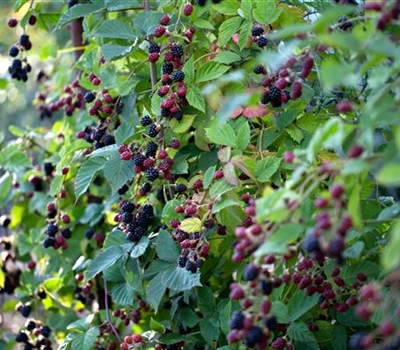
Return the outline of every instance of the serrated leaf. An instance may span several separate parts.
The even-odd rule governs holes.
[[[214,198],[223,194],[230,191],[231,190],[236,187],[232,186],[231,185],[224,181],[218,181],[211,186],[210,191],[210,195],[213,199]]]
[[[126,282],[122,283],[119,283],[114,286],[111,290],[111,296],[113,299],[113,301],[123,306],[128,305],[132,306],[134,304],[135,290]]]
[[[139,241],[140,242],[135,243],[131,250],[130,251],[130,257],[133,258],[137,258],[143,255],[147,248],[150,242],[149,238],[147,236],[143,236]]]
[[[175,291],[179,292],[191,289],[197,286],[201,286],[200,277],[200,272],[194,273],[190,272],[185,269],[181,268],[177,266],[172,270],[167,270],[162,273],[162,285]]]
[[[205,112],[205,100],[200,90],[197,86],[193,85],[188,89],[188,91],[186,97],[189,104],[193,107],[203,112]]]
[[[218,4],[214,5],[214,9],[221,13],[222,14],[229,16],[233,16],[237,15],[237,12],[240,8],[240,2],[236,0],[224,0]]]
[[[218,53],[214,60],[216,62],[223,64],[229,64],[240,61],[241,59],[241,58],[237,53],[230,51],[223,51],[219,53]]]
[[[98,172],[103,168],[107,161],[104,157],[95,157],[94,158],[90,158],[85,161],[81,166],[76,177],[75,184],[75,196],[77,200],[82,194],[84,194],[89,187],[91,182]]]
[[[219,202],[218,201],[214,203],[212,211],[214,213],[216,213],[223,209],[231,206],[235,206],[238,205],[238,202],[234,200],[230,199],[226,199]]]
[[[101,51],[104,58],[107,63],[115,58],[119,58],[123,57],[127,55],[131,52],[133,47],[131,46],[122,45],[110,44],[106,44],[101,46]]]
[[[218,339],[219,335],[219,327],[215,327],[215,325],[211,322],[209,318],[205,318],[200,321],[200,332],[204,339],[206,340],[209,345],[214,346],[216,343]]]
[[[162,260],[170,262],[174,262],[176,263],[180,255],[179,252],[176,242],[173,239],[168,231],[162,230],[161,230],[158,236],[156,250],[159,258]]]
[[[223,170],[224,176],[224,180],[229,184],[233,186],[238,186],[239,181],[235,169],[234,165],[231,163],[229,162],[224,165]]]
[[[260,1],[262,2],[257,2],[257,6],[253,11],[253,16],[256,21],[260,23],[265,25],[269,25],[275,22],[279,17],[282,12],[282,10],[277,8],[274,0],[268,3],[268,7],[264,2]]]
[[[54,196],[60,193],[61,188],[63,183],[64,177],[63,175],[58,175],[54,177],[51,183],[49,194],[50,196]],[[1,189],[0,192],[1,194]]]
[[[162,284],[162,273],[161,273],[157,275],[148,283],[146,290],[146,300],[153,309],[157,311],[160,302],[165,292],[167,287],[166,286]]]
[[[177,134],[185,133],[189,130],[192,125],[195,118],[195,116],[193,115],[184,115],[182,119],[183,120],[177,121],[176,119],[172,119],[170,123],[171,129],[173,129],[174,133],[179,133]]]
[[[262,159],[256,163],[255,171],[255,175],[258,181],[263,182],[268,182],[271,177],[279,168],[281,162],[281,158],[278,158],[273,156],[269,156]]]
[[[306,342],[315,342],[316,344],[316,339],[315,337],[308,328],[306,324],[302,322],[294,322],[289,325],[289,326],[287,330],[288,335],[293,339],[297,341]]]
[[[242,24],[240,29],[239,36],[239,47],[242,51],[249,41],[249,38],[251,33],[251,29],[253,25],[252,21],[248,20],[245,20]]]
[[[120,21],[120,20],[113,19],[109,20],[103,22],[95,31],[92,35],[96,37],[103,38],[109,38],[124,39],[134,41],[136,37],[134,32],[132,28],[128,23]]]
[[[134,128],[132,124],[127,122],[123,122],[117,129],[115,133],[115,139],[117,144],[120,145],[122,144],[135,134],[134,133]]]
[[[186,218],[188,219],[184,219],[180,224],[180,229],[188,233],[195,233],[201,231],[202,225],[201,220],[198,218]]]
[[[185,75],[185,83],[187,83],[189,85],[193,83],[194,81],[195,74],[194,71],[194,63],[193,56],[191,56],[189,60],[186,61],[184,66],[183,69],[182,69]]]
[[[288,312],[291,322],[295,321],[298,319],[318,303],[319,295],[315,294],[311,296],[307,296],[305,291],[299,290],[292,296],[288,304]]]
[[[121,160],[119,154],[115,154],[112,158],[105,163],[103,172],[111,187],[113,193],[115,193],[126,183],[131,180],[134,176],[134,163],[132,160],[128,161]]]
[[[92,261],[88,267],[86,274],[86,279],[89,280],[115,263],[125,254],[121,247],[117,246],[112,246],[100,252]]]
[[[246,121],[237,131],[237,143],[238,145],[241,150],[245,150],[250,142],[250,138],[251,134],[249,123]]]
[[[166,333],[165,332],[166,330],[164,326],[160,323],[153,319],[153,317],[151,317],[150,320],[150,329],[160,334]]]
[[[91,328],[87,331],[75,336],[72,340],[71,343],[71,347],[75,350],[91,350],[98,337],[100,333],[99,328],[95,327],[96,328]]]
[[[118,145],[114,144],[107,146],[97,149],[90,153],[89,157],[106,157],[108,156],[117,154],[118,150]]]
[[[204,189],[208,189],[213,179],[213,176],[216,170],[216,166],[211,166],[213,167],[208,168],[204,175],[203,184]]]
[[[239,29],[243,20],[242,18],[238,17],[233,17],[231,18],[226,20],[220,25],[219,30],[217,45],[222,46],[226,44]]]
[[[104,1],[100,0],[97,1],[93,3],[79,4],[78,4],[68,9],[61,17],[57,25],[56,30],[59,29],[66,24],[78,18],[83,17],[89,14],[99,12],[105,9]]]
[[[237,167],[244,173],[251,178],[251,179],[256,180],[255,174],[256,162],[253,158],[246,156],[242,155],[238,155],[231,158],[231,163],[235,165]]]
[[[221,145],[230,146],[234,148],[238,147],[237,146],[237,138],[235,133],[232,127],[228,124],[224,124],[223,126],[218,126],[215,122],[211,127],[206,129],[206,135],[209,140],[214,143]]]
[[[202,66],[198,69],[198,70],[196,74],[196,83],[206,82],[207,81],[216,79],[221,76],[225,73],[230,69],[230,67],[212,61]]]

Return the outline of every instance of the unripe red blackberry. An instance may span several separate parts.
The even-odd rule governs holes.
[[[13,28],[17,26],[18,22],[18,20],[14,18],[10,18],[8,21],[8,23],[7,23],[9,27]]]
[[[349,150],[348,157],[351,158],[355,159],[359,157],[363,153],[364,149],[362,146],[356,144]]]
[[[166,14],[164,15],[163,15],[159,22],[160,24],[165,26],[169,24],[170,18],[171,17],[167,14]]]
[[[297,99],[297,98],[301,97],[302,93],[302,85],[300,81],[294,81],[292,85],[292,92],[291,96],[293,99]]]
[[[185,5],[184,10],[184,12],[183,10],[185,16],[187,16],[187,17],[191,15],[193,11],[193,6],[189,3]]]
[[[97,86],[101,84],[101,80],[97,77],[94,77],[96,78],[92,78],[94,79],[91,81],[93,85]]]
[[[340,113],[348,113],[352,111],[353,109],[352,103],[351,102],[347,100],[342,100],[344,101],[340,101],[336,106],[336,110]]]
[[[344,192],[344,187],[340,184],[335,184],[331,186],[330,191],[329,191],[332,198],[335,199],[340,199]]]
[[[160,56],[161,55],[157,52],[153,52],[155,53],[150,53],[148,57],[149,58],[149,62],[155,63],[156,62],[157,62]]]
[[[284,161],[289,164],[293,163],[295,159],[295,156],[293,152],[289,151],[285,151],[284,156]]]
[[[163,26],[158,26],[154,31],[154,37],[158,38],[162,37],[165,33],[166,32],[166,28]]]
[[[180,147],[180,141],[178,139],[174,138],[172,139],[171,139],[169,144],[171,148],[175,149],[179,149]]]
[[[33,25],[32,26],[36,24],[37,20],[37,17],[35,15],[31,15],[28,20],[29,25]]]
[[[224,174],[222,170],[219,170],[215,171],[215,172],[213,176],[213,178],[217,180],[223,178],[224,176]]]

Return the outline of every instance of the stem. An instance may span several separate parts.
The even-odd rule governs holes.
[[[156,65],[154,62],[149,62],[150,64],[150,74],[152,90],[153,90],[157,82],[157,78]],[[143,9],[147,12],[149,12],[149,0],[143,0]],[[149,39],[147,40],[151,41],[151,36],[150,36],[146,38]]]
[[[107,318],[107,321],[113,332],[116,336],[120,344],[121,342],[122,344],[122,340],[117,330],[111,321],[109,305],[108,300],[108,294],[107,283],[105,278],[103,274],[103,283],[105,296],[104,301],[105,299],[105,306]]]

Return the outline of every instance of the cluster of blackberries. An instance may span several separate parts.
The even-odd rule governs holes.
[[[87,305],[91,305],[96,298],[95,294],[92,292],[92,288],[93,284],[92,281],[88,281],[83,285],[81,286],[77,285],[74,290],[74,298],[82,303],[82,304]],[[84,277],[82,274],[77,274],[75,277],[75,282],[79,282],[83,281]]]
[[[8,68],[8,72],[9,72],[12,79],[14,79],[25,82],[28,80],[28,73],[31,72],[31,68],[30,64],[26,63],[27,64],[23,65],[23,61],[19,59],[14,59],[10,67]]]
[[[78,132],[76,136],[80,139],[83,139],[88,142],[93,144],[94,148],[97,149],[105,147],[116,143],[114,136],[107,132],[107,127],[102,121],[98,126],[94,127],[90,126],[86,126],[83,130]]]
[[[151,224],[154,217],[154,213],[153,206],[149,204],[146,204],[141,207],[137,207],[136,205],[129,201],[125,201],[120,203],[120,211],[116,218],[116,219],[120,224],[121,229],[127,234],[127,239],[132,242],[137,242],[144,236],[148,235],[148,229]]]
[[[268,40],[264,34],[264,30],[263,27],[256,25],[257,26],[253,26],[251,30],[252,40],[254,42],[261,48],[265,47],[268,43]]]
[[[88,111],[89,115],[96,116],[101,119],[105,118],[114,114],[119,114],[122,110],[123,106],[121,100],[110,95],[108,89],[102,89],[101,95],[94,91],[89,91],[85,93],[84,97],[84,101],[88,104],[92,104]],[[100,85],[101,82],[99,78],[92,73],[88,76],[94,86]]]
[[[51,350],[53,349],[51,340],[49,339],[51,334],[51,329],[48,325],[43,325],[40,321],[29,319],[25,324],[24,330],[22,328],[15,337],[15,341],[18,343],[23,343],[24,345],[23,349],[26,350],[36,349]]]
[[[284,90],[280,90],[279,88],[274,85],[271,85],[268,90],[266,90],[262,96],[261,103],[265,105],[269,103],[274,107],[279,107],[290,98],[290,96],[289,92]]]
[[[67,249],[68,245],[67,239],[71,238],[72,233],[69,227],[59,228],[55,222],[50,222],[45,229],[45,234],[46,236],[43,242],[44,249],[45,248],[53,247],[55,249],[60,249],[58,248]]]

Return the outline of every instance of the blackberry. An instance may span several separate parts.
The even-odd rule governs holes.
[[[173,116],[177,121],[181,121],[183,118],[183,112],[181,110],[177,110],[173,115]]]
[[[258,277],[259,272],[259,268],[255,265],[253,263],[249,263],[245,268],[243,272],[243,279],[246,281],[252,281]]]
[[[282,101],[280,100],[271,100],[270,102],[273,107],[280,107],[282,105]]]
[[[340,29],[345,31],[349,29],[353,28],[353,24],[347,20],[350,20],[345,16],[340,18],[339,17],[338,23],[342,23],[339,27]]]
[[[95,231],[91,228],[90,228],[86,230],[85,235],[85,236],[87,239],[91,239],[95,233]]]
[[[31,306],[29,305],[23,305],[21,309],[21,311],[20,311],[22,316],[27,318],[27,316],[28,318],[31,312]]]
[[[28,342],[27,344],[26,342],[23,349],[26,350],[33,350],[35,348],[33,344],[32,346],[32,344]]]
[[[257,45],[261,48],[266,46],[268,43],[268,39],[264,36],[260,36],[257,41]]]
[[[274,86],[274,85],[269,88],[269,92],[268,96],[271,101],[280,101],[281,95],[281,90]]]
[[[160,46],[157,44],[153,42],[151,42],[149,43],[148,52],[151,53],[159,53],[160,51]]]
[[[55,239],[53,237],[49,236],[48,237],[47,236],[43,242],[43,244],[44,248],[48,248],[54,246],[55,244]]]
[[[270,315],[264,319],[264,322],[267,328],[272,332],[274,332],[276,329],[278,325],[278,323],[277,319],[275,315]]]
[[[257,74],[265,74],[265,68],[261,65],[259,65],[257,66],[253,69],[253,71],[256,75]]]
[[[271,280],[262,280],[259,285],[264,295],[270,295],[273,289],[273,284]]]
[[[249,330],[248,330],[247,334],[244,340],[244,344],[249,347],[253,347],[262,340],[264,336],[262,328],[258,326],[254,326]]]
[[[49,326],[44,325],[41,330],[41,334],[46,338],[49,337],[50,333],[51,335],[51,330]]]
[[[263,34],[264,33],[264,29],[262,27],[258,26],[253,26],[251,30],[251,35],[254,36],[259,36]]]
[[[270,94],[266,93],[262,95],[260,102],[265,105],[269,103],[270,101],[269,95]]]
[[[150,192],[151,190],[151,184],[147,182],[143,184],[141,188],[143,192],[144,191],[146,193]]]
[[[152,124],[152,118],[148,115],[141,117],[140,124],[143,126],[147,126]]]
[[[139,153],[135,156],[134,161],[135,166],[143,166],[144,161],[146,160],[146,156],[143,156],[145,155]]]
[[[45,232],[48,236],[53,237],[55,236],[58,231],[58,226],[53,223],[51,223],[47,225]]]
[[[103,138],[103,142],[104,146],[106,146],[111,145],[116,143],[115,140],[114,136],[110,135],[111,134],[106,134]]]
[[[150,168],[146,170],[145,175],[147,179],[148,180],[152,182],[156,180],[159,176],[159,171],[155,168]]]
[[[15,46],[14,45],[10,47],[9,51],[9,55],[12,57],[16,57],[19,53],[19,49]]]
[[[231,329],[235,329],[239,330],[243,329],[244,325],[244,318],[245,320],[244,314],[240,311],[235,311],[232,315],[230,320],[229,325]]]
[[[203,260],[199,258],[199,259],[196,260],[196,264],[197,268],[201,268],[201,267],[203,264]]]
[[[186,263],[185,268],[187,271],[193,272],[191,273],[195,273],[197,272],[197,268],[196,264],[192,261],[188,260]]]
[[[92,139],[95,141],[100,141],[103,137],[105,133],[105,130],[103,129],[96,129],[92,132],[91,136],[92,134]]]
[[[44,300],[47,296],[46,292],[42,289],[41,288],[38,292],[38,297],[43,300],[43,298]]]
[[[61,235],[66,239],[67,239],[71,238],[72,234],[70,229],[68,228],[64,228],[63,230],[62,228]]]
[[[155,142],[151,141],[150,141],[147,146],[146,151],[146,156],[155,157],[158,149],[158,145]]]
[[[158,132],[158,129],[156,124],[153,124],[149,126],[148,131],[148,136],[153,138],[157,136]]]
[[[135,206],[132,202],[126,201],[128,202],[123,203],[120,208],[120,211],[123,212],[133,212],[135,208]]]
[[[187,189],[187,186],[183,184],[177,184],[175,187],[175,191],[179,194],[180,194],[184,193]]]
[[[169,109],[163,108],[161,110],[161,115],[163,118],[167,118],[169,117],[171,113]]]
[[[90,103],[94,101],[96,97],[94,93],[91,91],[89,91],[85,93],[84,98],[84,99],[86,103]]]
[[[140,240],[141,238],[142,237],[146,235],[146,231],[145,228],[139,226],[138,228],[137,226],[133,232],[129,232],[128,236],[127,234],[127,239],[132,242],[136,242]]]
[[[182,45],[177,44],[173,46],[172,45],[171,51],[174,57],[179,57],[183,56],[183,52],[184,53]]]
[[[29,35],[23,34],[20,37],[19,42],[21,46],[26,47],[28,44],[29,46],[30,41],[29,39]]]
[[[29,320],[27,324],[26,325],[26,329],[29,331],[31,331],[36,328],[36,322],[32,321],[34,320]]]
[[[134,218],[132,213],[130,212],[125,212],[121,215],[121,219],[123,223],[128,223],[132,222],[133,218]]]
[[[142,208],[141,211],[142,215],[146,218],[148,219],[152,219],[154,216],[154,210],[153,206],[149,204],[145,204]]]
[[[18,342],[19,343],[23,342],[27,342],[28,340],[28,335],[25,333],[21,331],[16,335],[15,339],[17,343]]]
[[[48,162],[45,162],[44,165],[44,171],[46,176],[51,176],[53,171],[54,171],[55,168],[52,163]]]
[[[184,80],[185,76],[184,72],[180,70],[179,70],[175,71],[175,72],[171,74],[171,77],[174,82],[180,82]]]
[[[178,266],[182,268],[185,268],[187,262],[187,258],[183,256],[180,256],[178,260]]]
[[[170,74],[172,73],[174,68],[173,63],[169,62],[164,62],[162,66],[162,74]]]
[[[129,190],[129,186],[126,184],[125,184],[119,189],[117,190],[119,191],[117,191],[119,195],[123,195]]]
[[[188,306],[189,305],[185,302],[184,297],[180,297],[177,302],[177,304],[179,308],[183,308]]]
[[[172,305],[172,303],[168,300],[169,301],[165,301],[162,303],[162,307],[165,309],[171,309]]]
[[[304,238],[303,245],[302,245],[304,250],[309,253],[317,253],[321,251],[321,249],[318,238],[313,235],[309,234]]]

